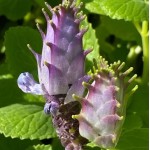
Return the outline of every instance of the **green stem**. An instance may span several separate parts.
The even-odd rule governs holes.
[[[142,31],[141,35],[142,39],[143,53],[143,60],[144,64],[143,65],[143,69],[142,80],[143,84],[146,83],[146,84],[148,83],[149,75],[149,44],[148,29],[148,23],[147,21],[143,21],[142,26]]]
[[[140,23],[135,22],[137,23],[134,23],[136,28],[137,28],[137,29],[141,36],[142,41],[143,53],[143,67],[142,80],[142,84],[146,84],[148,83],[149,75],[149,43],[148,28],[148,21],[143,21],[142,24],[142,29],[139,24]]]

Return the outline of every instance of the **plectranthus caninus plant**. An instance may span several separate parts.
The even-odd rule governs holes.
[[[92,76],[86,75],[84,71],[85,58],[87,54],[91,52],[91,49],[83,51],[82,38],[87,29],[80,29],[80,22],[86,17],[79,13],[80,7],[75,5],[75,1],[71,1],[63,0],[62,4],[54,8],[46,3],[46,5],[52,14],[52,19],[50,20],[49,16],[43,8],[42,10],[47,22],[47,29],[45,34],[37,23],[37,26],[41,34],[43,43],[42,54],[37,53],[28,45],[29,48],[37,60],[39,83],[34,80],[32,75],[27,72],[21,74],[18,79],[18,87],[24,92],[38,95],[42,95],[46,98],[46,103],[44,107],[44,111],[52,116],[54,126],[63,146],[64,146],[66,150],[81,150],[88,140],[95,143],[99,146],[105,148],[111,148],[115,146],[117,142],[123,122],[123,117],[125,113],[126,104],[124,100],[126,84],[124,82],[123,77],[127,75],[130,71],[120,74],[123,64],[117,63],[109,67],[103,59],[100,59],[100,69],[98,69],[97,74]],[[89,91],[85,98],[84,96],[85,92],[84,86],[88,87]],[[87,83],[94,79],[91,84]],[[72,97],[72,96],[77,99],[76,102]],[[81,104],[81,110],[80,107],[80,102]]]

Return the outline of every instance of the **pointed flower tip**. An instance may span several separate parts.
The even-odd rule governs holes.
[[[135,85],[134,88],[133,87],[129,94],[130,95],[131,95],[136,92],[137,88],[138,90],[138,85]]]
[[[121,104],[118,102],[117,101],[116,107],[119,108],[121,107]]]
[[[133,75],[128,81],[128,83],[130,83],[137,78],[137,74]]]
[[[33,53],[34,51],[30,44],[27,44],[28,49]]]
[[[48,62],[44,61],[44,63],[48,68],[50,65]]]
[[[116,141],[116,136],[113,136],[112,141],[112,143],[115,143]]]
[[[132,67],[130,67],[130,68],[121,74],[121,76],[125,77],[126,76],[132,72],[134,68]]]
[[[125,64],[125,62],[122,62],[120,66],[118,67],[118,71],[120,71],[124,68]]]
[[[27,44],[28,49],[32,52],[32,54],[36,55],[37,54],[33,49],[30,44]]]
[[[122,116],[117,119],[120,121],[124,119],[125,118]]]
[[[51,42],[47,42],[46,45],[50,47],[51,49],[53,45]]]
[[[92,74],[92,78],[95,80],[98,80],[99,79],[98,72],[97,74],[98,70],[95,74]]]
[[[86,56],[93,51],[93,48],[91,48],[84,51],[84,56]]]
[[[118,86],[115,86],[115,90],[117,93],[120,89]]]
[[[42,8],[42,12],[45,12],[45,10],[46,9]]]
[[[72,94],[73,99],[79,102],[80,104],[83,98],[80,97],[74,94]]]
[[[83,81],[82,84],[84,87],[88,89],[93,88],[92,85]]]
[[[74,119],[77,119],[81,116],[77,115],[72,115],[73,120]]]

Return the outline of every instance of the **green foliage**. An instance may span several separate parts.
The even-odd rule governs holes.
[[[96,36],[95,30],[93,29],[91,24],[87,22],[87,19],[83,21],[82,20],[81,27],[84,26],[82,27],[87,28],[88,26],[88,30],[85,34],[83,38],[83,46],[84,50],[88,50],[90,47],[93,51],[89,54],[87,55],[86,60],[87,58],[86,65],[86,70],[89,70],[92,65],[93,58],[95,58],[99,56],[99,50],[100,48],[98,44],[98,40]]]
[[[18,77],[18,76],[20,73],[21,72],[27,71],[32,72],[36,70],[36,61],[34,57],[30,51],[27,47],[27,43],[28,45],[30,43],[33,48],[38,52],[39,52],[41,47],[42,47],[42,43],[40,35],[38,32],[28,27],[13,27],[8,30],[5,35],[5,42],[6,50],[7,60],[9,67],[10,71],[14,76]]]
[[[149,143],[148,140],[148,129],[144,128],[140,129],[135,129],[127,132],[123,134],[120,138],[120,140],[118,144],[117,148],[121,150],[147,150],[148,148]]]
[[[17,0],[0,0],[0,15],[4,15],[8,18],[12,20],[16,20],[20,19],[25,16],[26,13],[30,10],[31,6],[31,1],[29,0],[21,0],[23,1]]]
[[[3,133],[6,137],[10,136],[13,138],[19,137],[22,139],[42,139],[54,137],[56,135],[53,129],[53,127],[51,123],[50,117],[45,115],[42,107],[35,105],[28,105],[14,104],[0,109],[0,123],[1,121],[0,128],[0,133]]]
[[[123,129],[126,131],[136,129],[141,128],[143,124],[141,117],[139,116],[135,113],[136,114],[127,114],[124,124]]]
[[[37,68],[36,61],[34,57],[27,47],[29,43],[36,52],[41,53],[42,41],[39,32],[34,29],[35,25],[35,20],[41,23],[44,30],[46,25],[45,20],[41,12],[41,8],[45,7],[44,0],[0,0],[0,80],[0,150],[14,150],[18,149],[27,150],[64,150],[58,138],[56,138],[56,134],[52,124],[51,117],[44,114],[43,109],[45,100],[40,96],[36,96],[29,94],[25,94],[17,87],[17,79],[19,74],[26,71],[32,73],[37,80]],[[111,63],[118,60],[125,61],[127,67],[133,66],[134,70],[133,74],[137,73],[138,79],[134,83],[139,85],[139,90],[128,98],[128,107],[126,113],[126,117],[121,136],[117,145],[116,150],[148,150],[148,130],[149,124],[148,120],[149,112],[148,99],[149,95],[148,78],[144,76],[148,74],[148,61],[149,57],[148,52],[148,10],[149,8],[147,0],[77,0],[83,2],[85,7],[81,8],[87,16],[86,20],[82,21],[83,28],[87,27],[89,28],[88,32],[84,35],[83,42],[83,47],[85,51],[88,48],[93,48],[93,51],[87,55],[86,65],[86,73],[93,67],[92,59],[101,55],[107,59]],[[85,150],[96,150],[100,149],[91,143],[85,146]],[[60,0],[47,0],[51,6],[55,6],[62,2]],[[137,46],[141,50],[137,51]]]
[[[93,50],[88,56],[87,54],[87,58],[89,61],[93,61],[93,57],[94,58],[99,56],[99,50],[98,39],[97,39],[95,31],[92,27],[93,26],[86,21],[88,20],[84,20],[81,25],[85,26],[83,27],[88,27],[88,31],[86,32],[83,38],[83,44],[84,50],[86,50],[90,48],[94,49]]]
[[[143,126],[148,128],[149,124],[148,126],[149,122],[148,123],[149,116],[148,118],[149,114],[149,100],[148,102],[149,96],[149,90],[148,86],[145,85],[139,86],[138,92],[137,92],[128,100],[131,101],[130,106],[129,104],[128,112],[132,112],[135,113],[142,118]]]
[[[52,150],[51,146],[50,145],[46,145],[42,144],[44,145],[39,145],[33,146],[34,148],[34,150]]]
[[[17,103],[21,102],[22,94],[23,96],[22,92],[18,89],[16,82],[17,81],[12,78],[8,79],[4,79],[2,80],[1,78],[0,83],[0,91],[4,91],[2,92],[0,92],[1,102],[0,108],[1,107],[11,104],[16,103]],[[9,93],[8,95],[8,89],[11,89]]]
[[[28,139],[26,140],[21,140],[18,138],[13,139],[9,137],[6,138],[4,135],[0,134],[0,149],[3,150],[11,150],[9,149],[13,150],[17,150],[15,149],[22,150],[28,150],[26,149],[34,144],[38,144],[38,141],[36,140],[32,140],[32,141]]]
[[[123,19],[127,21],[141,21],[148,20],[148,3],[142,0],[120,0],[122,1],[114,0],[82,0],[86,3],[86,8],[91,12],[95,13],[102,14],[109,16],[114,19]]]

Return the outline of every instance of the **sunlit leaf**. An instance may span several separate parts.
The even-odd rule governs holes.
[[[28,105],[14,104],[0,109],[0,133],[3,133],[6,137],[11,136],[9,137],[15,138],[17,137],[23,139],[44,139],[48,138],[55,137],[55,132],[51,121],[51,117],[44,114],[43,109],[42,107],[35,105]]]
[[[91,12],[100,14],[104,14],[111,17],[111,18],[116,19],[123,19],[129,21],[139,21],[148,20],[148,9],[149,11],[148,3],[147,3],[143,0],[109,0],[83,0],[84,3],[85,1],[86,8]]]

